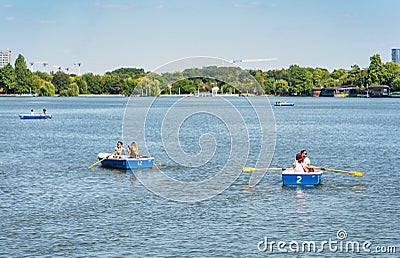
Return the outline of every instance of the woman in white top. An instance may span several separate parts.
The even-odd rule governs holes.
[[[304,165],[304,159],[301,153],[297,153],[296,155],[296,159],[292,166],[292,167],[294,170],[294,172],[309,172],[308,168]]]

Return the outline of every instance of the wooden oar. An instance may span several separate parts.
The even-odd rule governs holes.
[[[282,171],[287,169],[285,168],[256,168],[248,167],[244,167],[242,170],[242,172],[253,172],[257,170],[275,170]]]
[[[103,161],[107,159],[114,154],[118,152],[116,151],[114,151],[114,152],[108,155],[102,159],[94,163],[88,167],[89,169],[92,168]]]
[[[310,167],[314,168],[319,169],[332,172],[336,173],[340,173],[349,174],[349,175],[361,177],[364,176],[364,172],[353,171],[349,171],[339,170],[327,168],[320,168],[312,166]]]

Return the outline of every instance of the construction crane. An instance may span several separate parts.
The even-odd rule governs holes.
[[[31,68],[31,72],[33,72],[33,67],[35,63],[36,62],[29,62]]]
[[[46,65],[47,67],[48,63],[47,61],[38,61],[36,62],[29,62],[29,63],[31,67],[31,72],[33,72],[34,65],[37,64],[43,64],[44,70],[45,72]]]
[[[45,72],[46,68],[46,66],[49,64],[46,62],[41,63],[43,64],[43,72]]]
[[[78,76],[82,75],[81,74],[80,68],[81,64],[80,62],[78,63],[73,64],[78,66]]]
[[[58,69],[58,71],[62,71],[62,66],[53,66],[53,67]]]

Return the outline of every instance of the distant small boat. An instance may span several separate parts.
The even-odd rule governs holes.
[[[400,92],[395,92],[391,93],[390,97],[396,98],[400,98]]]
[[[141,158],[131,158],[124,155],[120,158],[116,158],[111,156],[109,158],[105,158],[111,154],[109,153],[99,153],[98,155],[98,159],[100,160],[104,159],[101,163],[103,167],[122,169],[128,170],[129,169],[151,168],[154,166],[154,159],[153,157],[143,156],[139,157]]]
[[[319,170],[317,170],[314,172],[296,172],[293,170],[289,169],[282,172],[282,177],[283,185],[316,185],[320,184],[322,177],[323,171]]]
[[[19,114],[19,118],[22,119],[51,119],[52,117],[52,115],[50,114],[32,113],[34,114],[28,113],[26,114]]]
[[[294,103],[282,102],[276,101],[278,102],[275,102],[274,106],[294,106]]]

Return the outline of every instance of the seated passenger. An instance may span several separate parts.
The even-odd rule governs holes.
[[[296,159],[292,166],[292,168],[293,168],[295,172],[309,172],[308,168],[303,165],[304,158],[303,157],[301,153],[297,153],[296,155]]]
[[[137,146],[135,142],[132,142],[130,147],[128,147],[130,152],[130,156],[128,157],[135,158],[140,158],[139,151]]]

